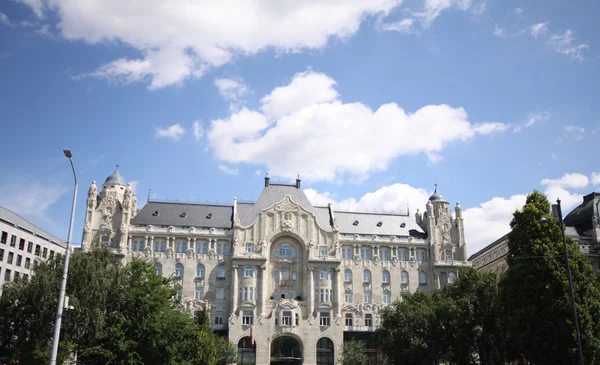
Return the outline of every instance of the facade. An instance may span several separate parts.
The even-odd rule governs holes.
[[[215,331],[222,331],[241,352],[238,363],[275,364],[335,364],[339,359],[344,340],[353,338],[365,340],[372,349],[371,335],[379,324],[381,310],[405,292],[431,291],[455,280],[459,266],[468,265],[461,206],[457,203],[453,217],[448,203],[437,191],[430,197],[424,213],[417,212],[413,218],[407,214],[383,214],[334,210],[334,206],[313,206],[302,190],[299,178],[293,185],[272,184],[266,176],[263,190],[254,203],[234,201],[231,205],[199,204],[150,200],[138,212],[136,196],[117,170],[106,179],[99,194],[95,181],[89,188],[82,242],[84,250],[99,244],[108,246],[123,260],[138,256],[154,260],[159,274],[177,277],[177,293],[186,311],[208,310]]]
[[[583,202],[569,213],[563,220],[565,228],[565,235],[570,238],[579,245],[580,250],[587,256],[590,263],[600,275],[600,193],[593,192],[583,197]],[[469,260],[476,269],[484,271],[491,271],[497,274],[501,273],[507,268],[508,240],[508,234],[507,234],[471,256]]]
[[[0,207],[0,279],[2,284],[22,278],[27,280],[31,274],[34,267],[40,260],[52,259],[56,254],[64,254],[66,247],[65,242],[53,236],[11,211],[3,207]]]

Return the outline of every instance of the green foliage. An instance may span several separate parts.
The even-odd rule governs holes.
[[[125,265],[113,264],[111,253],[105,249],[97,249],[90,252],[75,252],[72,257],[67,286],[67,294],[74,309],[66,311],[63,323],[59,360],[64,359],[69,351],[76,349],[79,363],[84,365],[109,364],[166,364],[221,365],[230,351],[226,342],[211,331],[205,313],[195,318],[178,310],[173,297],[176,293],[172,281],[156,275],[153,263],[136,259]],[[43,364],[48,362],[50,344],[48,340],[52,335],[59,282],[62,272],[62,258],[38,265],[30,281],[12,283],[6,287],[0,300],[0,356],[7,356],[28,364]]]
[[[365,365],[369,363],[369,358],[364,352],[365,348],[363,343],[359,341],[352,340],[344,343],[342,353],[342,363],[345,365]]]
[[[508,237],[508,269],[500,284],[500,294],[506,317],[511,345],[510,360],[524,358],[535,364],[577,364],[576,339],[569,295],[561,228],[550,214],[550,204],[543,194],[535,191],[527,196],[526,204],[521,211],[515,212],[511,224],[512,230]],[[600,293],[598,281],[594,271],[575,243],[568,239],[568,248],[574,291],[582,336],[583,351],[586,364],[600,364]]]

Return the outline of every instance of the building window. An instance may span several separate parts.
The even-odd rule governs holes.
[[[274,271],[273,273],[273,277],[275,281],[278,281],[279,279],[279,273],[278,271]]]
[[[224,312],[222,311],[216,311],[215,313],[215,317],[214,324],[217,325],[223,325],[224,323]]]
[[[408,272],[404,271],[402,271],[401,274],[401,284],[407,284],[408,282]]]
[[[350,247],[343,247],[342,250],[342,258],[348,260],[352,259],[352,248]]]
[[[250,265],[247,265],[245,268],[244,278],[245,277],[254,277],[254,267]]]
[[[31,262],[30,258],[26,258],[25,261],[25,269],[30,269],[30,266]]]
[[[253,312],[251,311],[243,311],[242,320],[242,325],[252,325],[253,323]]]
[[[229,243],[227,242],[219,242],[217,245],[217,254],[220,255],[226,256],[228,255],[228,251]]]
[[[155,265],[156,271],[156,275],[161,276],[162,276],[162,264],[160,263],[156,263]]]
[[[320,312],[319,315],[319,320],[320,326],[330,326],[330,313],[328,312]]]
[[[196,277],[199,278],[204,278],[205,272],[205,268],[203,264],[197,264],[196,271]]]
[[[13,281],[17,281],[20,277],[20,272],[16,271],[14,274],[14,276]]]
[[[322,288],[320,289],[318,289],[319,297],[319,302],[324,303],[326,303],[330,302],[330,294],[331,290],[330,289]]]
[[[245,287],[240,289],[240,295],[243,301],[254,301],[254,288],[252,287]]]
[[[176,292],[176,296],[175,294],[176,299],[182,299],[182,285],[178,284],[176,284],[175,286]]]
[[[452,284],[453,283],[455,282],[456,278],[456,274],[454,272],[450,272],[448,275],[448,283]]]
[[[7,237],[8,233],[4,231],[3,230],[1,236],[0,241],[1,244],[6,244],[7,240]]]
[[[408,261],[408,250],[404,249],[399,249],[399,257],[400,261]]]
[[[352,313],[346,313],[345,316],[345,326],[350,327],[354,326],[353,325],[353,317]]]
[[[144,249],[145,243],[144,239],[136,238],[138,239],[133,239],[132,246],[132,251],[137,252],[143,251]]]
[[[224,279],[225,277],[225,267],[223,265],[219,265],[217,268],[217,279]]]
[[[16,242],[17,238],[14,234],[13,236],[12,234],[10,244],[11,247],[15,247],[16,246]]]
[[[183,264],[178,263],[175,267],[175,275],[179,280],[183,279],[184,272],[184,268]]]
[[[5,275],[4,280],[5,282],[9,282],[11,279],[11,271],[10,269],[6,269],[5,271]]]
[[[371,313],[366,313],[365,316],[365,326],[367,327],[371,327],[373,326],[373,322],[372,315]]]
[[[292,324],[292,312],[290,311],[283,311],[281,323],[282,326],[291,326]]]
[[[319,255],[320,257],[324,257],[327,256],[327,247],[325,246],[320,246],[319,249]]]
[[[344,281],[347,283],[351,283],[352,281],[352,271],[350,269],[346,269],[344,272]]]
[[[204,295],[204,290],[203,283],[197,282],[195,285],[194,299],[197,300],[202,300]]]
[[[326,268],[321,268],[320,271],[320,279],[323,280],[327,279],[328,277],[328,269]]]
[[[224,288],[216,288],[216,300],[224,300],[225,297]]]
[[[290,245],[287,243],[283,243],[281,246],[281,256],[287,257],[290,256]]]
[[[166,240],[162,239],[155,239],[154,242],[154,252],[166,252]]]
[[[196,254],[207,254],[208,252],[208,242],[197,242],[196,245]]]
[[[419,272],[419,284],[422,285],[427,285],[427,280],[425,272]]]
[[[390,275],[389,271],[385,270],[382,273],[382,283],[387,284],[391,283],[390,282]]]
[[[371,274],[370,270],[364,270],[363,275],[363,281],[366,283],[371,283]]]
[[[448,282],[447,274],[445,272],[441,272],[443,273],[440,273],[440,280],[442,285],[446,285]]]
[[[46,259],[48,254],[48,250],[47,248],[43,248],[43,258]]]
[[[29,241],[28,244],[27,251],[28,253],[32,253],[33,247],[33,242]]]
[[[9,252],[8,255],[7,263],[10,264],[14,263],[13,262],[14,254],[13,252]]]
[[[35,256],[38,256],[39,257],[41,253],[41,246],[38,244],[36,244],[35,252]]]
[[[23,279],[26,283],[27,282],[29,277],[28,274],[23,274]]]
[[[361,247],[361,259],[364,260],[371,260],[372,257],[371,252],[371,248],[369,247]]]
[[[252,243],[247,243],[246,246],[246,253],[253,253],[254,251],[254,244]]]
[[[345,291],[344,298],[345,303],[352,303],[352,291],[350,289],[346,289]]]
[[[54,258],[55,252],[51,250],[50,252],[49,259],[52,260]]]
[[[22,262],[22,255],[17,255],[16,266],[19,267],[21,266]]]
[[[419,262],[425,262],[425,250],[421,249],[418,249],[416,253],[418,263]]]
[[[101,243],[104,245],[109,245],[109,237],[107,236],[102,236],[101,239]]]
[[[333,342],[330,338],[323,337],[318,340],[317,345],[317,358],[316,365],[334,365],[334,349]]]
[[[453,257],[452,259],[452,251],[450,250],[445,250],[444,255],[445,253],[445,261],[452,261]]]
[[[19,250],[24,250],[25,246],[25,239],[20,239],[19,244]]]
[[[382,303],[387,306],[388,305],[391,303],[391,293],[389,291],[385,290],[383,293],[382,299]]]
[[[178,253],[185,253],[187,250],[187,241],[183,240],[177,240],[175,243],[175,252]]]
[[[370,304],[371,302],[371,291],[364,291],[363,300],[364,303],[366,304]]]
[[[292,271],[292,280],[297,280],[297,273],[294,271]]]
[[[4,249],[0,249],[0,262],[2,262],[4,257]]]
[[[389,248],[385,247],[381,248],[380,249],[380,260],[386,262],[390,260],[390,255]]]

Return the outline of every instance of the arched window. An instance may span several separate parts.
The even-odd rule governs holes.
[[[204,277],[205,269],[204,265],[202,264],[198,264],[196,270],[196,277],[201,278],[203,278]]]
[[[348,289],[345,290],[344,298],[344,302],[347,303],[352,303],[352,290]]]
[[[290,273],[289,269],[285,268],[284,268],[282,269],[281,270],[281,279],[284,280],[289,280],[290,278]]]
[[[451,261],[452,259],[452,251],[448,249],[449,250],[445,250],[445,260],[447,261]]]
[[[219,265],[217,268],[217,278],[220,279],[224,279],[225,277],[225,269],[224,265]]]
[[[389,271],[385,270],[382,273],[382,283],[390,284],[390,275]]]
[[[104,245],[109,245],[110,240],[108,236],[102,236],[101,239],[101,243]]]
[[[456,278],[456,274],[454,272],[450,272],[448,275],[448,283],[452,284],[453,283],[455,282]]]
[[[247,336],[239,340],[237,348],[238,352],[237,361],[238,364],[256,364],[256,346],[252,342],[251,337]]]
[[[404,271],[402,271],[401,274],[401,284],[408,284],[408,272]]]
[[[162,268],[163,268],[161,263],[156,263],[155,266],[156,270],[156,274],[159,276],[162,276]]]
[[[180,279],[182,279],[184,274],[184,268],[183,264],[179,263],[177,263],[175,269],[175,276]]]
[[[351,283],[352,281],[352,271],[350,269],[346,269],[344,272],[344,281],[348,283]]]
[[[423,271],[419,272],[419,284],[422,285],[426,285],[427,283],[427,278],[425,272],[421,272]]]
[[[366,283],[370,283],[371,281],[371,272],[368,270],[364,270],[363,275],[363,281]]]
[[[321,268],[320,271],[320,279],[327,279],[328,277],[328,269],[326,268]]]
[[[334,347],[333,342],[330,338],[323,337],[318,340],[317,345],[317,365],[334,365]]]

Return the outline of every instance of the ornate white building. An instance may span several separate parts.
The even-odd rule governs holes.
[[[155,259],[158,272],[165,276],[177,276],[179,296],[186,310],[208,309],[214,329],[227,335],[243,352],[237,363],[275,364],[279,363],[334,364],[339,359],[343,342],[353,338],[365,341],[368,348],[373,349],[372,335],[379,323],[381,310],[406,291],[431,291],[455,280],[459,266],[468,265],[461,207],[457,202],[453,217],[448,202],[436,191],[428,200],[425,213],[416,215],[340,211],[331,206],[313,206],[302,190],[299,178],[294,185],[274,184],[266,176],[264,189],[254,203],[234,201],[231,205],[200,204],[151,200],[138,212],[136,196],[116,170],[105,180],[100,194],[94,181],[89,188],[82,245],[84,250],[96,244],[108,245],[123,259],[139,256]]]

